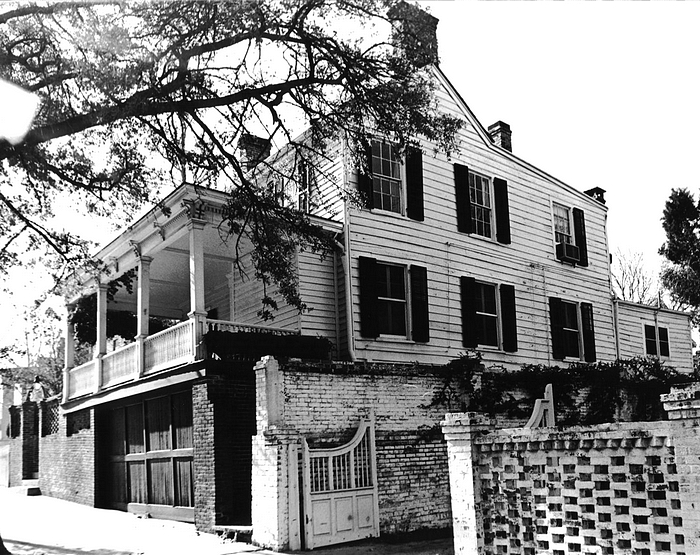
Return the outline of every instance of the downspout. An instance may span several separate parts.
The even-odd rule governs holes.
[[[616,360],[620,360],[620,352],[619,329],[618,301],[618,300],[614,295],[612,299],[613,305],[613,312],[614,328],[615,340],[616,356]]]
[[[349,210],[347,200],[344,203],[344,215],[345,219],[344,226],[344,252],[341,258],[341,262],[343,267],[345,290],[346,326],[347,336],[347,347],[348,355],[351,361],[356,361],[356,356],[354,344],[354,326],[352,304],[353,306],[352,284],[350,266],[351,255],[350,240]]]

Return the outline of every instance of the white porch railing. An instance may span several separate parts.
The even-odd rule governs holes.
[[[144,339],[144,374],[151,374],[160,370],[194,360],[193,322],[188,320]]]
[[[202,335],[209,331],[248,332],[267,333],[277,335],[298,335],[299,331],[256,325],[243,324],[220,320],[206,320],[201,327],[201,331],[197,334],[194,320],[188,320],[141,340],[125,346],[115,351],[64,372],[64,401],[95,393],[101,389],[140,379],[144,375],[151,375],[184,364],[194,362],[197,358],[198,347],[202,340]]]
[[[268,326],[258,325],[244,324],[221,320],[207,319],[206,322],[206,331],[246,332],[254,332],[267,333],[275,335],[297,335],[301,332],[297,331],[299,330],[276,328]]]
[[[73,398],[94,392],[97,385],[97,376],[95,370],[96,361],[92,360],[87,363],[72,369],[68,373],[68,383],[63,385],[68,392],[68,398]]]
[[[102,359],[102,387],[106,387],[127,381],[133,377],[138,347],[138,343],[131,343],[111,353],[106,354]]]

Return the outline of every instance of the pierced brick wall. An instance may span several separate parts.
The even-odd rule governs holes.
[[[637,555],[668,553],[679,555],[699,552],[697,502],[700,488],[696,477],[700,462],[698,423],[671,421],[608,424],[588,427],[489,430],[488,419],[475,413],[447,414],[443,427],[448,444],[455,537],[455,553],[513,554],[630,553]]]
[[[95,507],[96,463],[95,409],[84,409],[74,413],[58,414],[56,432],[51,425],[51,433],[47,433],[39,438],[39,484],[42,494]],[[49,401],[45,410],[37,411],[45,419],[53,410],[50,406],[56,401]],[[39,429],[49,432],[49,422],[43,422]]]

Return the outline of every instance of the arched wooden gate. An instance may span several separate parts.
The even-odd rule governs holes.
[[[342,447],[323,449],[311,449],[304,438],[302,447],[305,545],[307,549],[379,536],[379,523],[374,428],[373,422],[361,422],[353,439]]]

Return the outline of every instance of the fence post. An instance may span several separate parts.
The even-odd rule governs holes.
[[[700,530],[700,479],[697,474],[700,469],[700,383],[696,382],[691,384],[672,387],[669,394],[661,395],[661,399],[668,416],[671,426],[672,439],[675,450],[675,461],[679,485],[679,496],[681,504],[683,525],[686,530]],[[688,535],[685,540],[685,553],[700,553],[700,534],[696,532],[692,536]]]
[[[470,412],[468,413],[448,413],[441,425],[447,442],[453,524],[454,547],[455,555],[470,555],[482,552],[484,544],[483,520],[481,510],[481,494],[478,476],[478,453],[474,441],[479,436],[492,429],[491,421],[485,414]]]

